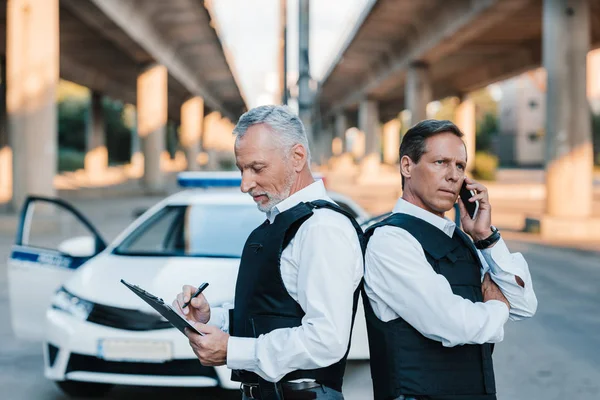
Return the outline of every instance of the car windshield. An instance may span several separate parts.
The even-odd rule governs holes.
[[[115,249],[115,253],[122,255],[157,256],[183,256],[237,258],[241,257],[242,250],[245,242],[250,233],[265,220],[265,216],[253,204],[229,205],[207,204],[195,204],[193,205],[182,205],[168,206],[159,211],[125,238],[121,244]]]

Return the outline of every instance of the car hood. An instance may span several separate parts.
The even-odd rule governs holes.
[[[81,298],[92,302],[115,307],[152,311],[151,307],[120,282],[122,279],[147,291],[170,304],[181,291],[183,285],[188,284],[196,286],[203,282],[209,282],[210,286],[204,292],[211,305],[219,305],[226,302],[232,302],[239,263],[239,259],[233,258],[155,257],[121,256],[108,253],[103,253],[85,263],[64,285],[68,291]]]

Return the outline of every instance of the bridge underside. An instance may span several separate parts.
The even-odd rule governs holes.
[[[219,39],[217,23],[202,0],[180,0],[158,1],[134,0],[0,0],[0,54],[5,62],[2,71],[6,73],[6,129],[0,129],[0,165],[7,165],[0,177],[0,192],[9,194],[0,197],[0,202],[10,199],[17,208],[28,193],[53,195],[58,152],[56,114],[57,86],[60,78],[91,88],[89,123],[85,132],[87,147],[85,171],[91,176],[98,176],[108,167],[103,110],[101,100],[103,95],[137,106],[136,134],[131,137],[140,156],[132,157],[142,174],[142,183],[151,191],[162,191],[167,124],[169,120],[181,123],[180,137],[188,168],[198,169],[205,121],[203,116],[213,111],[216,118],[207,118],[207,130],[215,132],[227,142],[231,135],[227,119],[234,121],[245,111],[245,101],[232,68],[233,60]]]
[[[180,107],[187,98],[198,95],[204,98],[207,107],[233,119],[237,118],[245,110],[245,103],[232,72],[208,11],[200,0],[172,0],[168,2],[131,0],[120,0],[114,3],[114,8],[125,15],[135,12],[127,31],[102,10],[96,3],[112,6],[112,1],[74,0],[59,0],[60,77],[127,103],[136,104],[136,83],[139,73],[149,65],[157,62],[165,64],[169,70],[168,79],[169,117],[177,122],[180,118]],[[0,54],[6,54],[7,9],[5,0],[0,3]],[[169,54],[160,54],[155,44],[147,43],[153,39],[168,47]],[[169,62],[180,68],[169,68]],[[148,34],[145,39],[134,36]]]
[[[436,0],[417,2],[409,0],[380,0],[364,13],[352,37],[326,76],[320,94],[321,115],[330,115],[340,110],[357,110],[361,99],[368,98],[378,102],[381,121],[386,121],[393,118],[406,107],[405,95],[406,75],[409,67],[415,60],[428,66],[432,100],[454,95],[461,95],[533,68],[542,66],[542,0],[473,1],[458,1]],[[590,0],[591,36],[591,48],[600,47],[600,0]]]

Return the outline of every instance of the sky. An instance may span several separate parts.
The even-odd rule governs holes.
[[[222,42],[233,55],[234,65],[242,91],[250,108],[264,104],[271,104],[279,102],[278,87],[278,58],[279,0],[212,0],[212,7],[218,24]],[[310,0],[310,23],[309,52],[311,75],[317,81],[321,80],[354,26],[358,17],[366,5],[374,0]],[[297,81],[298,61],[298,0],[287,0],[288,22],[288,48],[287,52],[288,68],[288,84],[293,84]]]

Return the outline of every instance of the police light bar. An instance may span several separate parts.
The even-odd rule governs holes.
[[[237,171],[190,171],[186,172],[180,172],[177,176],[177,182],[180,187],[191,188],[240,187],[241,183],[241,173]],[[321,179],[325,182],[325,178],[319,173],[312,174],[315,179]]]
[[[221,171],[201,172],[191,171],[189,172],[182,172],[177,175],[177,181],[180,187],[195,188],[224,187],[239,187],[241,184],[241,173],[237,171]]]

